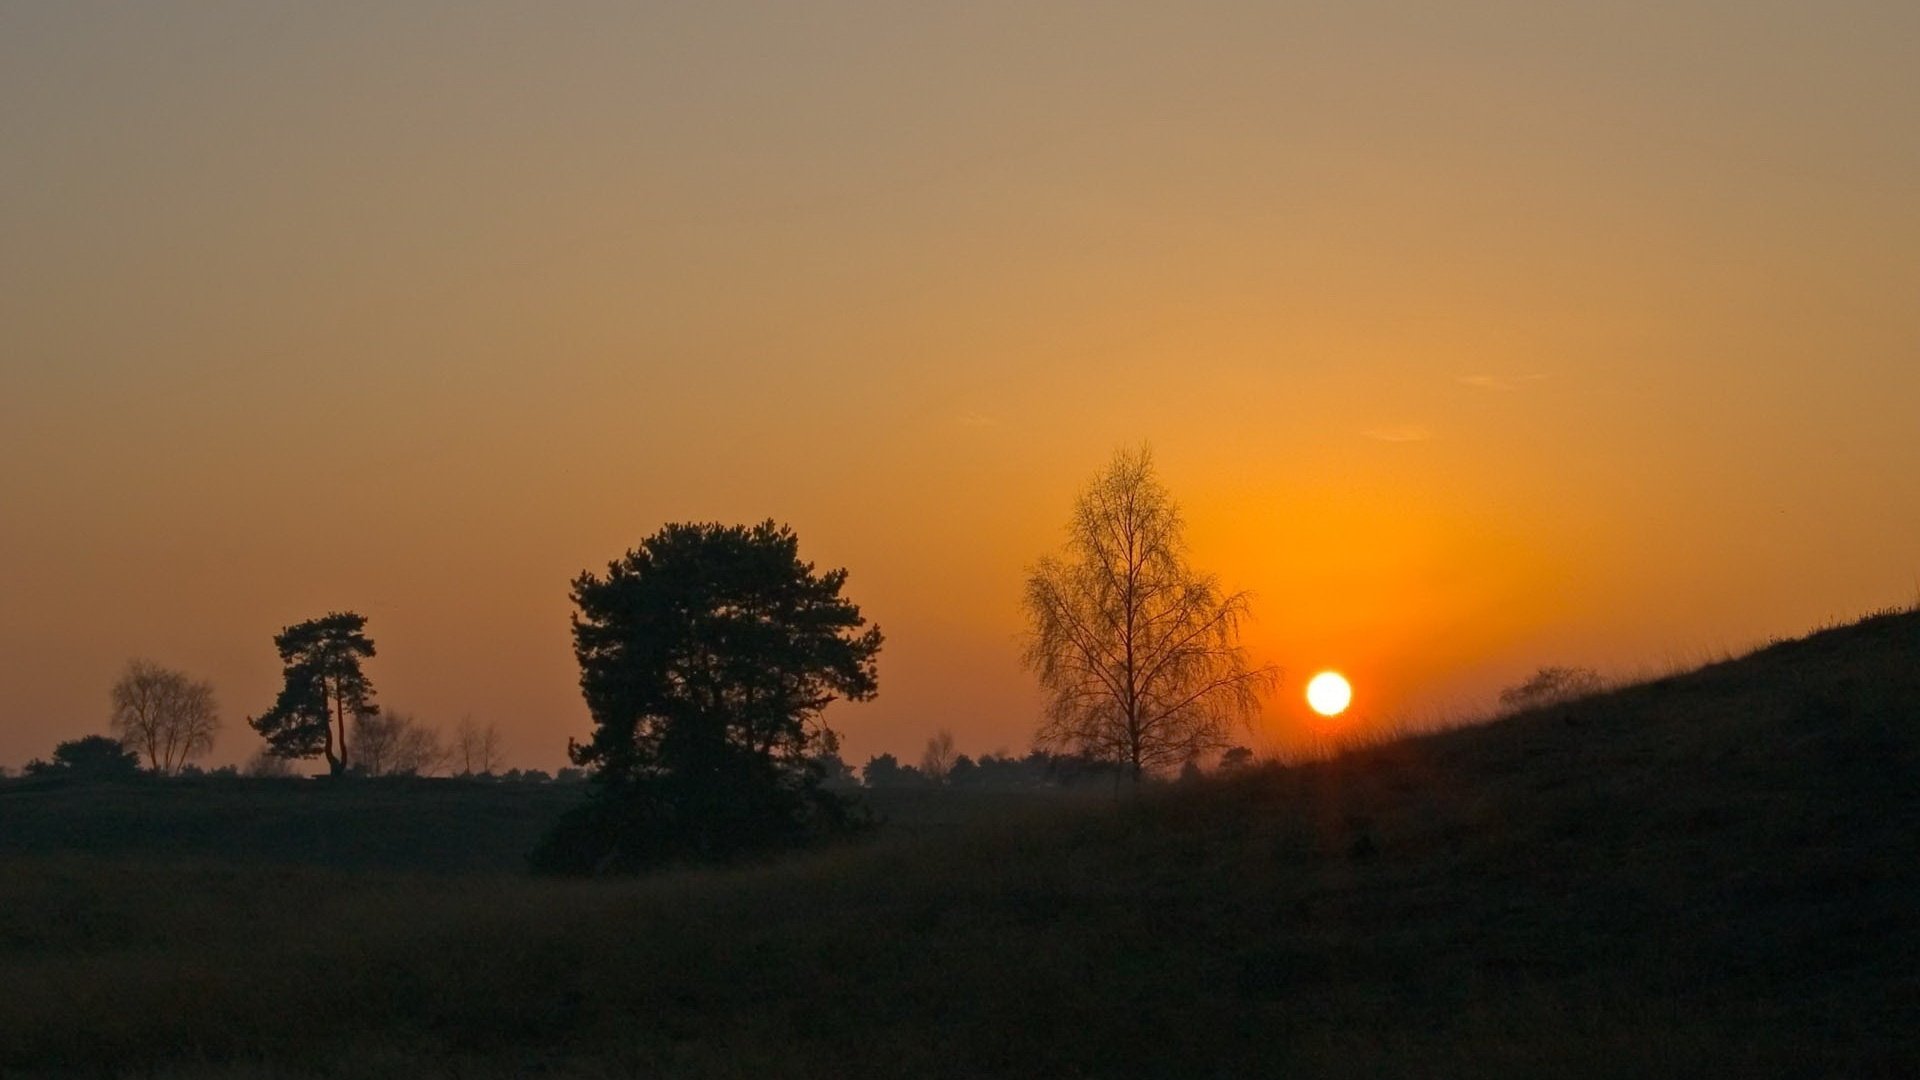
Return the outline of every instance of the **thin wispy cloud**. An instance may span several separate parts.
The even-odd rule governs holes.
[[[956,419],[961,426],[972,428],[986,428],[999,426],[1000,420],[996,417],[977,412],[968,411],[959,415]]]
[[[1427,441],[1434,437],[1432,430],[1424,425],[1392,425],[1366,429],[1360,433],[1365,437],[1378,441],[1392,443],[1407,443]]]
[[[1498,391],[1514,391],[1523,385],[1545,380],[1548,376],[1543,373],[1533,373],[1516,376],[1503,376],[1487,374],[1472,374],[1460,376],[1457,381],[1463,385],[1479,389]]]

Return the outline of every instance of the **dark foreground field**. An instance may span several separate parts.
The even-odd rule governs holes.
[[[148,814],[178,814],[189,843],[157,823],[138,843],[88,817],[127,813],[115,794],[0,789],[0,1075],[305,1076],[1644,1076],[1909,1076],[1920,1066],[1920,615],[1886,615],[1682,676],[1476,728],[1402,741],[1310,765],[1149,792],[1136,800],[1058,800],[976,814],[960,803],[899,806],[907,825],[870,843],[765,866],[613,883],[536,882],[510,870],[554,790],[389,789],[360,842],[304,865],[277,840],[280,828],[326,831],[327,810],[263,796],[260,831],[244,842],[178,804],[149,803]],[[48,854],[51,836],[86,837],[92,854]]]

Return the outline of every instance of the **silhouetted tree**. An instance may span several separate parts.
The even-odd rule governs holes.
[[[494,723],[478,724],[469,716],[463,716],[458,729],[452,759],[458,763],[460,776],[490,775],[502,762],[498,730]]]
[[[1605,687],[1601,676],[1591,669],[1582,667],[1547,666],[1539,669],[1527,681],[1502,691],[1500,695],[1501,704],[1509,709],[1520,710],[1553,704],[1596,693]]]
[[[583,692],[596,726],[588,742],[568,744],[574,764],[593,767],[594,798],[552,832],[535,856],[536,867],[564,873],[630,869],[672,858],[707,858],[788,845],[850,824],[846,804],[821,788],[812,761],[826,741],[820,713],[834,699],[867,700],[877,691],[876,659],[883,637],[842,594],[846,570],[820,573],[799,558],[796,534],[769,521],[756,526],[670,524],[608,567],[605,577],[583,574],[573,583],[573,633]]]
[[[943,728],[928,740],[920,762],[920,771],[930,781],[937,784],[946,782],[949,770],[954,759],[955,745],[951,731]]]
[[[870,788],[907,787],[923,786],[929,783],[928,779],[917,767],[910,765],[901,765],[896,757],[888,752],[871,758],[861,771],[865,786]]]
[[[1182,520],[1169,494],[1156,477],[1149,451],[1120,452],[1078,500],[1069,528],[1066,558],[1043,558],[1028,577],[1025,605],[1033,626],[1025,658],[1048,694],[1046,719],[1036,738],[1043,745],[1070,749],[1123,765],[1132,779],[1223,747],[1231,730],[1255,714],[1261,695],[1277,682],[1277,668],[1250,666],[1238,642],[1239,627],[1249,612],[1249,593],[1224,594],[1214,578],[1194,572],[1186,562]]]
[[[53,752],[51,761],[30,761],[24,770],[30,776],[65,776],[82,779],[112,779],[138,776],[141,770],[139,754],[128,748],[117,739],[102,735],[93,735],[59,743]]]
[[[189,759],[210,751],[220,722],[211,683],[190,679],[185,673],[137,659],[130,661],[110,690],[111,709],[110,726],[123,743],[144,755],[150,769],[159,774],[178,774]]]
[[[372,684],[361,668],[361,661],[375,656],[374,642],[365,634],[366,619],[357,613],[333,613],[286,628],[273,639],[284,666],[284,685],[272,710],[247,722],[267,740],[271,754],[285,758],[309,758],[323,753],[332,775],[339,775],[350,765],[347,736],[349,723],[378,713]]]
[[[899,782],[901,767],[896,757],[890,753],[884,753],[871,757],[861,770],[863,781],[867,787],[877,787],[890,786]]]
[[[966,787],[976,785],[979,779],[980,768],[976,762],[966,754],[958,754],[952,761],[946,770],[945,783],[954,787]]]
[[[356,717],[352,727],[355,732],[352,767],[368,776],[419,776],[433,773],[445,764],[449,753],[434,730],[421,723],[413,716],[389,709]]]
[[[1224,771],[1234,771],[1251,765],[1253,760],[1253,752],[1250,748],[1243,746],[1234,746],[1226,750],[1222,756],[1219,767]]]

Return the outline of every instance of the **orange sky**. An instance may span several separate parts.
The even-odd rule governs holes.
[[[127,657],[144,656],[214,680],[229,724],[212,760],[240,761],[259,745],[239,719],[270,704],[278,676],[272,633],[334,607],[369,614],[382,700],[434,722],[496,720],[516,764],[553,768],[586,725],[567,638],[567,582],[672,520],[789,521],[812,559],[851,569],[849,592],[887,631],[878,702],[835,712],[853,757],[916,750],[940,726],[967,752],[1026,748],[1038,698],[1016,659],[1022,569],[1058,542],[1074,494],[1119,445],[1148,439],[1189,518],[1196,562],[1258,595],[1252,650],[1290,676],[1254,742],[1271,747],[1306,722],[1298,691],[1319,666],[1348,670],[1366,723],[1466,714],[1543,662],[1636,673],[1694,661],[1920,593],[1920,198],[1920,13],[1910,4],[1623,3],[1561,12],[1515,3],[962,5],[506,5],[0,4],[0,764],[14,765],[104,725],[107,686]]]

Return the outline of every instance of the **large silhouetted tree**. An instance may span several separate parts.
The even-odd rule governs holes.
[[[160,774],[174,775],[192,758],[210,751],[220,721],[211,683],[193,680],[184,673],[141,660],[132,660],[111,688],[110,726],[123,743],[145,756],[149,768]]]
[[[1122,450],[1079,498],[1069,527],[1066,556],[1042,559],[1028,576],[1025,603],[1033,627],[1025,657],[1048,695],[1047,711],[1036,741],[1121,765],[1134,779],[1226,746],[1234,727],[1254,715],[1261,696],[1277,682],[1277,669],[1251,666],[1238,643],[1238,632],[1249,611],[1249,593],[1224,593],[1213,577],[1195,572],[1187,563],[1182,520],[1170,495],[1156,477],[1150,452]]]
[[[332,775],[342,774],[351,762],[347,742],[350,723],[378,713],[372,684],[361,668],[361,662],[376,655],[373,641],[365,634],[366,618],[354,612],[340,612],[287,627],[273,639],[284,666],[284,685],[273,708],[248,723],[266,739],[271,753],[282,758],[306,758],[324,754]]]
[[[876,659],[883,637],[841,593],[847,576],[843,569],[820,573],[799,558],[796,534],[769,521],[756,526],[670,524],[608,567],[604,577],[585,572],[572,585],[574,646],[594,730],[586,743],[569,743],[573,762],[592,769],[595,797],[549,836],[535,856],[536,866],[561,873],[629,869],[673,858],[707,858],[792,844],[848,823],[843,802],[819,787],[818,755],[832,743],[819,715],[831,701],[870,699],[877,691]]]

